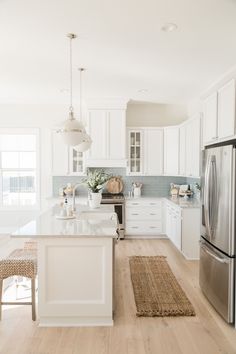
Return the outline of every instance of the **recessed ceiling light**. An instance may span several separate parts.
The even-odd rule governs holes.
[[[140,89],[139,88],[138,93],[144,93],[148,92],[148,89]]]
[[[161,29],[162,31],[167,32],[171,32],[177,30],[178,26],[174,23],[167,23],[165,24],[161,27]]]

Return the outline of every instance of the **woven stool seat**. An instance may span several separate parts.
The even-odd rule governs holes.
[[[13,276],[21,276],[33,279],[34,278],[36,277],[37,273],[37,256],[35,251],[34,250],[22,249],[15,249],[7,258],[0,260],[0,279],[4,279]]]
[[[2,299],[3,280],[9,277],[15,276],[19,276],[24,277],[31,279],[31,286],[32,302],[21,302],[21,304],[28,305],[32,305],[32,320],[36,320],[35,303],[35,279],[37,275],[37,249],[29,247],[30,248],[18,249],[14,250],[9,256],[5,258],[0,260],[0,321],[1,319],[1,309],[2,305],[11,305],[19,304],[19,302],[3,302]]]

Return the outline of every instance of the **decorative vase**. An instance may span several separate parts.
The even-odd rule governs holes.
[[[94,209],[95,208],[99,208],[99,207],[101,203],[102,198],[102,194],[100,192],[96,193],[91,192],[90,195],[89,202],[89,206]]]

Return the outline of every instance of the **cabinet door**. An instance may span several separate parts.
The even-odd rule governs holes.
[[[129,130],[128,133],[128,174],[131,175],[142,175],[143,173],[143,131],[141,130]]]
[[[210,96],[204,101],[204,109],[203,130],[203,139],[204,143],[208,143],[213,141],[218,138],[217,137],[217,93],[215,93]]]
[[[197,118],[191,119],[186,125],[186,176],[190,176],[198,177],[200,174],[200,119],[198,116]]]
[[[186,128],[185,126],[181,126],[179,131],[180,133],[180,141],[179,158],[179,171],[180,175],[181,175],[185,176],[186,172]]]
[[[164,129],[164,173],[167,175],[178,175],[179,171],[179,128],[177,127],[170,127]]]
[[[84,153],[82,152],[78,152],[75,147],[71,147],[69,151],[70,151],[70,157],[69,155],[70,165],[70,175],[74,175],[78,176],[85,175],[85,164]]]
[[[63,143],[62,139],[59,134],[55,131],[53,131],[52,134],[52,174],[55,176],[64,176],[69,174],[69,148]]]
[[[102,160],[107,158],[107,116],[106,111],[102,110],[90,110],[88,114],[89,133],[92,140],[92,144],[89,150],[88,154],[88,158],[92,160]]]
[[[171,228],[171,240],[177,248],[177,249],[181,250],[181,215],[178,213],[180,212],[172,211]]]
[[[231,80],[218,91],[218,137],[220,138],[224,138],[232,136],[235,134],[235,80]]]
[[[107,137],[109,141],[108,142],[108,158],[112,160],[113,159],[119,159],[121,160],[126,158],[126,123],[125,118],[126,120],[125,111],[123,110],[112,110],[107,112],[108,118],[108,133]]]
[[[144,149],[145,153],[145,175],[162,175],[163,173],[163,129],[145,129]]]

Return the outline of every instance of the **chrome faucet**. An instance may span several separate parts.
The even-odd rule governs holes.
[[[75,211],[76,211],[75,202],[75,192],[78,186],[82,184],[80,183],[79,183],[75,184],[75,186],[73,188],[73,195],[72,210]]]

